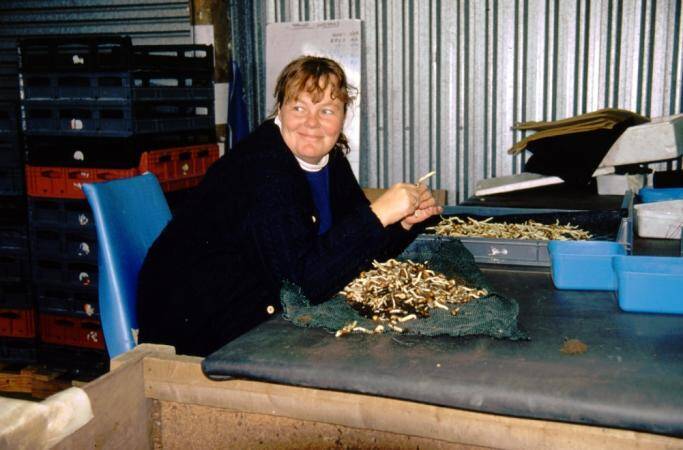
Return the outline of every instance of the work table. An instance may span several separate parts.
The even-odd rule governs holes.
[[[613,291],[562,291],[554,289],[549,273],[545,269],[495,267],[484,269],[485,277],[499,293],[519,301],[519,324],[529,335],[529,341],[499,340],[487,337],[428,337],[351,335],[339,338],[321,329],[298,328],[281,318],[269,321],[227,345],[208,359],[209,366],[227,376],[260,380],[278,383],[374,395],[482,412],[627,429],[681,436],[683,432],[683,320],[682,316],[628,313],[620,311]],[[570,354],[561,351],[566,339],[577,339],[587,345],[586,353]]]

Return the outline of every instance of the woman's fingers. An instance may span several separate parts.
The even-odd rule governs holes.
[[[437,205],[436,200],[434,197],[430,196],[426,198],[421,198],[420,204],[418,209],[424,209],[432,206],[436,206]]]
[[[437,204],[433,195],[426,185],[422,184],[397,183],[389,189],[370,206],[384,226],[401,221],[405,228],[409,228],[412,224],[420,222],[436,214],[440,214],[443,210]]]
[[[409,229],[415,224],[422,222],[435,215],[441,214],[443,212],[443,208],[438,205],[431,191],[425,188],[425,189],[420,190],[420,201],[419,205],[412,214],[405,217],[401,222],[404,228]]]
[[[443,212],[443,208],[438,205],[432,205],[424,208],[421,208],[415,211],[414,216],[418,217],[422,220],[425,220],[430,217],[434,215],[440,214]]]
[[[441,214],[443,211],[443,207],[436,205],[422,209],[418,209],[412,214],[405,217],[401,222],[404,229],[409,230],[412,226],[416,224],[424,221],[428,219],[433,216]]]
[[[397,222],[408,215],[412,214],[420,207],[422,194],[418,186],[411,184],[403,183],[399,183],[394,185],[375,201],[371,205],[372,210],[378,217],[384,226]]]

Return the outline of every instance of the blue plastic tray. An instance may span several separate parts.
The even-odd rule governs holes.
[[[677,257],[623,256],[617,256],[612,260],[618,283],[618,297],[619,305],[624,311],[659,313],[683,314],[683,258]]]
[[[601,241],[549,241],[548,246],[551,262],[551,272],[553,281],[556,288],[561,289],[590,290],[616,290],[617,282],[612,263],[613,256],[625,255],[626,251],[623,245],[617,242]]]
[[[648,203],[662,201],[672,200],[683,199],[683,188],[642,188],[638,193],[643,203]]]

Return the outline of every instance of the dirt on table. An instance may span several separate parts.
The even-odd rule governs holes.
[[[563,353],[571,355],[582,354],[586,352],[589,347],[579,339],[565,339],[564,343],[560,350]]]

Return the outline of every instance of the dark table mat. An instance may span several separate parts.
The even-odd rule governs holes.
[[[483,337],[462,338],[352,335],[338,338],[322,330],[295,327],[279,317],[269,321],[225,346],[204,360],[203,369],[212,378],[238,377],[294,385],[374,395],[490,413],[629,429],[683,436],[683,316],[651,315],[621,312],[613,292],[554,290],[549,272],[517,269],[494,268],[483,271],[488,279],[502,294],[516,299],[520,305],[520,324],[529,334],[532,340],[516,342]],[[589,347],[585,354],[571,355],[561,352],[565,338],[579,339]]]

